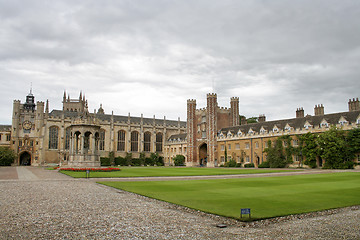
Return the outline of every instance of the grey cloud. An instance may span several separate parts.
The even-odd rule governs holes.
[[[206,93],[215,90],[218,94],[220,104],[228,105],[228,99],[232,96],[240,96],[242,113],[253,117],[263,112],[273,119],[293,116],[293,109],[302,105],[311,113],[312,104],[323,103],[329,105],[329,111],[346,111],[343,101],[351,97],[358,97],[359,82],[360,38],[360,2],[353,0],[340,1],[335,0],[301,1],[279,0],[272,1],[250,0],[238,1],[234,0],[216,1],[203,0],[195,1],[141,0],[101,1],[15,1],[0,1],[0,76],[3,81],[26,85],[33,81],[39,101],[49,99],[53,108],[60,108],[63,89],[77,94],[81,90],[88,93],[90,103],[97,106],[99,102],[119,112],[131,111],[137,114],[146,108],[147,114],[161,112],[171,116],[180,116],[185,119],[186,98],[198,98],[198,106],[204,106]],[[0,103],[5,106],[9,100],[23,97],[28,91],[23,90],[1,95]],[[11,112],[11,107],[6,107],[3,112]],[[143,93],[147,88],[153,95]],[[0,120],[8,123],[8,116]]]

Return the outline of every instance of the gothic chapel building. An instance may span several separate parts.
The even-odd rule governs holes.
[[[46,103],[39,101],[35,103],[35,98],[31,91],[26,97],[25,103],[21,103],[19,100],[14,100],[13,105],[12,126],[2,126],[2,129],[7,130],[6,136],[11,135],[3,145],[8,145],[14,150],[18,157],[15,163],[17,165],[31,165],[36,166],[53,164],[68,165],[70,157],[71,130],[77,125],[79,119],[92,119],[92,124],[96,122],[96,145],[94,144],[96,148],[96,152],[99,156],[108,157],[110,152],[114,152],[115,157],[120,156],[125,156],[129,151],[135,159],[143,151],[147,157],[151,153],[158,152],[162,157],[165,140],[172,135],[186,133],[186,122],[180,121],[180,118],[176,121],[161,119],[140,117],[124,116],[110,114],[106,114],[101,105],[99,109],[93,113],[89,113],[87,100],[82,94],[76,99],[71,99],[64,91],[63,102],[63,109],[49,111],[49,102]],[[82,140],[82,147],[86,148],[86,144],[91,141],[84,136],[84,140]],[[84,127],[84,123],[80,126]]]

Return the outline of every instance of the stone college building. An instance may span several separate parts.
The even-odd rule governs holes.
[[[267,160],[264,150],[267,146],[268,140],[273,140],[282,135],[289,135],[293,137],[292,143],[295,147],[298,143],[296,136],[310,132],[322,132],[327,130],[333,125],[347,129],[357,128],[360,124],[360,108],[359,99],[349,99],[348,104],[348,111],[344,112],[325,114],[324,105],[316,105],[314,109],[314,115],[305,115],[303,108],[298,108],[295,113],[296,118],[273,121],[267,121],[265,116],[261,114],[257,123],[247,124],[239,120],[239,97],[230,97],[230,108],[218,106],[216,94],[207,94],[207,103],[206,108],[197,108],[195,99],[187,100],[187,121],[161,119],[138,117],[106,114],[102,106],[91,114],[88,110],[88,104],[85,97],[81,92],[78,98],[72,99],[64,92],[62,110],[55,110],[49,111],[49,102],[35,101],[35,97],[30,91],[24,103],[18,100],[14,100],[13,104],[12,125],[0,125],[0,146],[6,146],[12,148],[18,156],[14,165],[25,165],[40,166],[52,164],[58,164],[62,166],[100,166],[99,157],[108,157],[110,153],[114,153],[114,157],[123,156],[131,152],[133,157],[138,158],[141,152],[148,156],[152,153],[157,153],[164,158],[165,166],[173,165],[173,157],[180,154],[186,156],[186,166],[199,166],[216,167],[231,159],[243,164],[252,163],[256,166]],[[324,160],[318,159],[318,166],[322,166]],[[294,164],[298,163],[297,156],[293,156]]]

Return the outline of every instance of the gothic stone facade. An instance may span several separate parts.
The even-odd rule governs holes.
[[[186,155],[187,166],[194,166],[205,165],[202,159],[208,159],[207,166],[219,166],[231,159],[243,165],[247,163],[253,163],[256,167],[267,159],[266,154],[264,151],[269,140],[274,141],[280,136],[289,135],[293,138],[292,143],[295,147],[299,143],[297,136],[309,132],[316,133],[320,133],[328,130],[331,124],[346,130],[360,127],[360,104],[359,99],[350,99],[348,102],[348,112],[342,112],[329,114],[325,114],[324,108],[323,104],[315,105],[313,116],[304,114],[304,109],[299,107],[296,111],[296,117],[291,119],[278,120],[274,121],[266,121],[265,115],[260,115],[258,123],[249,124],[243,123],[240,125],[237,119],[233,118],[236,113],[238,116],[238,98],[231,98],[231,109],[217,108],[216,97],[215,93],[207,95],[207,108],[196,110],[196,100],[188,100],[187,125],[187,134],[178,134],[170,137],[166,144],[165,154],[168,164],[172,164],[172,158],[178,154]],[[293,166],[297,167],[302,163],[299,156],[293,156],[294,161]],[[323,159],[319,159],[317,164],[320,168],[323,164]],[[360,162],[360,152],[357,156],[356,162]],[[215,139],[211,138],[214,131],[216,134]],[[213,147],[213,152],[208,151],[209,147]],[[210,156],[214,151],[215,155]]]
[[[34,165],[32,166],[55,164],[67,165],[69,161],[71,130],[75,119],[86,113],[97,121],[99,125],[99,139],[97,147],[101,157],[108,157],[110,152],[114,152],[115,156],[125,156],[127,152],[132,153],[133,157],[139,157],[140,153],[144,152],[147,157],[153,152],[157,152],[162,156],[165,142],[171,135],[185,133],[186,129],[186,122],[162,119],[138,117],[122,116],[111,114],[106,114],[100,105],[98,112],[88,113],[87,99],[80,93],[79,99],[70,99],[64,91],[63,104],[63,109],[49,111],[49,102],[35,102],[35,97],[30,93],[26,98],[26,102],[22,103],[18,100],[14,100],[11,133],[7,132],[1,135],[5,136],[10,135],[11,139],[8,144],[15,152],[18,156],[15,165]]]
[[[217,165],[217,134],[219,130],[226,127],[239,125],[239,98],[235,97],[231,98],[230,103],[230,109],[218,106],[217,99],[217,94],[211,93],[207,95],[207,108],[196,109],[196,100],[187,100],[187,151],[186,166],[206,166],[213,167]]]

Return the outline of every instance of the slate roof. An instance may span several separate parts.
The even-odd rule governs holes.
[[[61,118],[61,117],[63,113],[65,118],[75,118],[81,114],[82,113],[76,112],[65,111],[59,110],[53,110],[49,113],[49,117],[57,118]],[[99,120],[104,121],[109,121],[110,123],[112,115],[110,114],[100,114],[88,113],[92,116],[96,116]],[[114,121],[115,122],[122,122],[127,123],[128,119],[128,116],[113,115]],[[130,122],[133,124],[140,124],[141,120],[141,117],[130,117]],[[154,121],[154,119],[152,118],[143,118],[143,124],[146,125],[152,125]],[[178,126],[178,121],[174,120],[165,120],[167,126]],[[164,120],[162,119],[155,119],[155,123],[157,125],[162,125],[164,124]],[[186,128],[186,122],[184,121],[180,121],[180,127],[185,128]]]
[[[11,127],[13,126],[9,125],[0,125],[0,131],[4,132],[7,131],[11,131]]]
[[[304,128],[305,123],[308,122],[314,127],[319,126],[324,119],[328,124],[333,125],[338,124],[341,117],[343,117],[350,123],[355,123],[357,119],[360,115],[360,111],[354,111],[352,112],[343,112],[323,115],[319,116],[308,116],[300,118],[296,118],[280,120],[262,122],[258,123],[247,124],[238,126],[223,128],[219,131],[226,135],[229,131],[233,134],[237,134],[240,129],[243,134],[247,134],[251,128],[255,132],[259,132],[262,127],[268,131],[272,131],[275,125],[279,130],[283,130],[287,124],[294,129],[300,129]]]
[[[186,133],[183,133],[179,134],[171,135],[168,139],[168,141],[172,141],[176,140],[176,141],[180,139],[180,141],[185,141],[186,139],[187,134]]]

